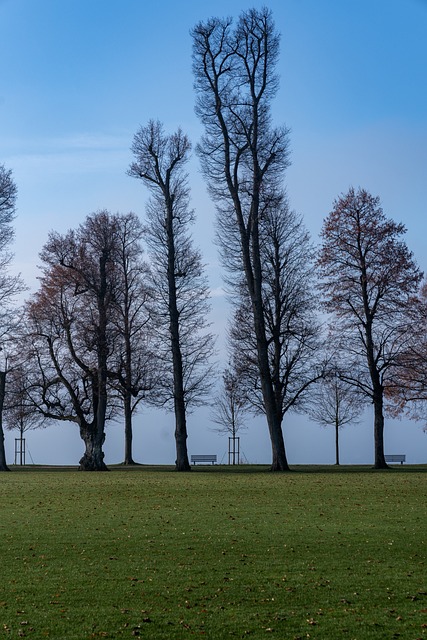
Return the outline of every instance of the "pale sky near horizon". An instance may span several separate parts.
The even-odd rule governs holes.
[[[147,193],[139,182],[126,176],[133,133],[151,118],[160,119],[170,133],[180,125],[195,145],[203,131],[194,113],[190,28],[211,16],[238,16],[243,9],[265,6],[271,8],[281,38],[280,90],[274,104],[274,120],[291,128],[292,163],[285,180],[292,206],[302,215],[315,243],[324,218],[337,195],[359,185],[381,198],[386,215],[407,225],[406,240],[422,269],[427,270],[426,240],[427,224],[427,0],[226,0],[192,0],[153,2],[142,0],[0,0],[0,53],[2,81],[0,87],[0,162],[12,169],[18,189],[14,270],[20,271],[31,289],[37,286],[38,255],[50,230],[64,231],[79,224],[87,214],[100,209],[125,212],[132,210],[143,217]],[[188,166],[196,215],[195,240],[202,250],[213,293],[213,323],[222,344],[227,310],[221,292],[221,273],[213,240],[214,209],[200,175],[196,156]],[[286,419],[285,432],[290,462],[333,462],[332,434],[293,415]],[[174,462],[173,415],[145,413],[139,417],[135,457],[145,462]],[[63,425],[50,431],[28,434],[28,445],[36,462],[53,462],[51,441],[61,450],[61,462],[77,462],[83,450],[75,425]],[[420,426],[404,421],[387,421],[386,446],[390,453],[405,453],[415,462],[427,461],[427,436],[422,434]],[[342,431],[344,462],[372,462],[372,427],[370,421]],[[190,417],[189,451],[193,453],[217,453],[220,459],[228,444],[210,431],[207,412]],[[258,418],[242,436],[242,448],[249,461],[270,462],[270,451],[266,426]],[[107,462],[117,462],[122,458],[121,427],[109,427],[106,446]],[[15,433],[7,435],[8,462]]]

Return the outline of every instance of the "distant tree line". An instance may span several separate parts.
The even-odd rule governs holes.
[[[338,432],[348,422],[356,422],[366,405],[373,404],[375,468],[387,468],[384,452],[384,419],[386,410],[420,419],[427,399],[427,284],[403,238],[406,228],[384,216],[379,199],[359,187],[339,196],[324,221],[319,248],[314,247],[301,217],[289,207],[284,175],[289,164],[289,132],[285,126],[273,126],[271,106],[279,85],[275,69],[279,53],[279,38],[269,9],[244,11],[236,22],[215,18],[197,24],[192,31],[197,114],[205,131],[196,149],[207,186],[217,211],[216,231],[231,310],[228,333],[228,364],[216,393],[215,337],[209,324],[209,288],[200,253],[191,237],[193,218],[187,169],[192,144],[181,129],[168,135],[160,122],[150,121],[136,132],[131,149],[134,158],[127,172],[145,186],[150,194],[144,222],[133,213],[95,212],[65,234],[51,232],[39,256],[42,264],[39,289],[19,308],[14,300],[25,288],[20,278],[9,275],[17,189],[10,170],[0,165],[0,345],[6,357],[0,375],[0,470],[7,470],[2,416],[10,428],[18,428],[21,433],[54,420],[75,422],[84,444],[80,470],[106,470],[103,449],[106,421],[123,417],[125,438],[124,464],[134,464],[132,419],[141,403],[172,410],[175,418],[176,470],[189,472],[187,420],[188,410],[204,404],[213,405],[212,418],[218,429],[236,435],[248,413],[264,414],[271,441],[273,471],[289,470],[282,423],[290,412],[303,412],[319,423],[335,427],[336,460],[339,464]]]

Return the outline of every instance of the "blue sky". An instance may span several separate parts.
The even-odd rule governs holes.
[[[181,126],[196,144],[202,132],[194,113],[190,28],[211,16],[235,16],[248,7],[270,6],[282,39],[279,69],[282,84],[274,105],[274,120],[291,128],[292,165],[287,174],[287,186],[293,208],[302,214],[315,242],[334,199],[351,185],[364,187],[381,198],[386,214],[408,226],[407,241],[422,269],[427,270],[425,243],[427,226],[427,0],[275,0],[260,2],[193,0],[154,2],[143,0],[0,0],[0,161],[13,170],[19,192],[14,269],[21,272],[30,286],[35,287],[39,252],[51,229],[62,231],[78,225],[88,213],[101,209],[126,212],[132,210],[143,216],[146,194],[141,184],[125,175],[131,159],[130,148],[134,132],[151,118],[159,118],[169,132]],[[203,253],[213,293],[213,318],[217,332],[223,337],[226,308],[220,293],[221,279],[213,237],[214,208],[208,197],[194,157],[189,166],[194,206],[198,217],[194,235]],[[295,462],[330,461],[334,454],[328,433],[291,417],[284,430]],[[405,422],[389,425],[389,433],[398,439],[389,444],[424,462],[427,456],[427,437],[421,434],[419,426]],[[169,462],[173,416],[162,415],[154,420],[164,426],[143,432],[151,444],[140,444],[149,457],[155,450],[155,461]],[[210,449],[220,454],[227,444],[206,430],[208,418],[204,415],[191,418],[189,449],[196,454]],[[247,435],[242,434],[242,446],[248,458],[269,462],[270,455],[266,428],[256,420]],[[373,453],[369,420],[365,426],[349,427],[342,440],[354,436],[354,444],[348,444],[348,455],[370,461]],[[81,446],[72,425],[55,431],[60,447],[69,435],[79,458]],[[47,437],[40,433],[29,436],[38,457],[48,453]],[[111,458],[120,459],[115,436],[111,435]],[[149,413],[140,420],[150,423]]]

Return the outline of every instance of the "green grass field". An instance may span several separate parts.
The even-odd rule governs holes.
[[[363,640],[373,638],[414,640],[427,637],[427,467],[402,467],[385,473],[365,468],[306,467],[287,474],[271,474],[264,468],[197,467],[192,473],[180,474],[164,468],[113,469],[110,473],[83,473],[74,471],[18,470],[0,474],[0,638],[49,638],[85,640],[92,638],[212,638],[345,639]]]

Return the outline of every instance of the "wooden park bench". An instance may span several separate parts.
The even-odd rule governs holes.
[[[395,463],[400,462],[403,466],[403,464],[406,460],[406,455],[404,454],[393,454],[389,455],[385,455],[385,461]]]
[[[191,455],[191,463],[196,464],[196,462],[204,463],[208,463],[209,462],[213,464],[215,464],[217,460],[217,455],[215,454],[203,454],[201,455]]]

